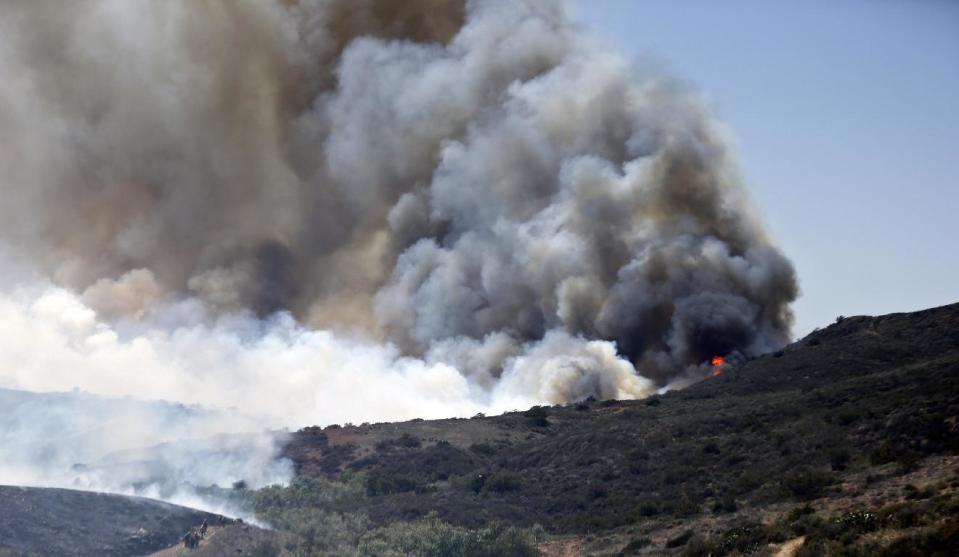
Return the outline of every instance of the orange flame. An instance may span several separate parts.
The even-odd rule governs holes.
[[[712,376],[716,377],[721,376],[722,368],[725,364],[725,357],[717,355],[711,358],[711,363],[713,367]]]

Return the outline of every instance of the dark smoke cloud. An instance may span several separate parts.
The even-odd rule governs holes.
[[[663,75],[634,70],[624,58],[592,42],[567,16],[561,3],[543,0],[421,1],[83,0],[68,3],[41,0],[7,4],[0,26],[0,138],[5,146],[0,155],[0,232],[6,244],[28,257],[53,282],[79,293],[100,320],[146,320],[177,344],[176,331],[164,322],[177,304],[198,302],[210,318],[249,311],[261,317],[288,310],[308,331],[356,331],[427,366],[453,366],[484,397],[557,403],[587,396],[637,397],[673,380],[688,375],[714,354],[757,354],[788,341],[797,286],[792,264],[775,248],[747,201],[724,138],[696,95]]]

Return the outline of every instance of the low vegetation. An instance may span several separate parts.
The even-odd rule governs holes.
[[[953,492],[921,501],[900,502],[873,510],[859,509],[848,511],[828,518],[820,515],[810,504],[798,507],[770,525],[755,523],[741,524],[707,539],[691,536],[682,554],[686,557],[719,557],[727,555],[745,555],[756,552],[773,544],[778,544],[802,536],[804,540],[795,557],[843,556],[848,557],[895,556],[952,556],[959,545],[959,497]]]
[[[583,401],[566,406],[540,407],[495,417],[307,430],[294,435],[288,450],[300,477],[291,487],[262,490],[254,495],[257,515],[303,540],[295,555],[533,555],[541,538],[595,540],[613,536],[621,541],[598,554],[742,555],[804,535],[800,555],[933,555],[955,545],[957,508],[953,489],[914,488],[899,494],[903,502],[878,507],[864,506],[835,515],[833,502],[852,497],[849,478],[865,478],[865,484],[912,473],[928,458],[959,454],[959,305],[923,312],[874,318],[848,317],[775,354],[724,369],[722,375],[689,388],[639,401]],[[659,524],[706,524],[722,525],[711,529],[673,528],[661,539],[645,534]],[[772,524],[749,509],[793,507]]]
[[[253,496],[253,507],[257,516],[274,527],[294,535],[294,541],[283,550],[295,557],[326,557],[350,555],[361,557],[483,557],[506,556],[524,557],[539,555],[534,544],[543,535],[540,528],[522,529],[494,523],[484,528],[472,529],[454,526],[441,520],[435,513],[410,521],[396,521],[374,528],[365,513],[338,510],[350,506],[351,501],[367,496],[368,479],[361,473],[338,481],[315,478],[297,480],[287,487],[272,487],[257,491]]]

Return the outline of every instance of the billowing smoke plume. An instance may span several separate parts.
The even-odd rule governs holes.
[[[451,415],[594,397],[639,398],[665,385],[702,376],[704,362],[716,354],[756,354],[788,341],[796,279],[791,265],[770,241],[745,198],[724,137],[696,95],[662,74],[637,70],[623,57],[595,43],[569,19],[562,3],[548,0],[254,0],[78,0],[70,3],[40,0],[7,4],[0,25],[0,188],[0,222],[7,272],[0,354],[0,386],[46,390],[74,388],[242,408],[297,425],[315,422]]]

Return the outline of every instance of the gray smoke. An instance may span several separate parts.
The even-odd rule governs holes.
[[[293,475],[292,463],[279,457],[286,437],[282,432],[255,432],[263,424],[235,412],[213,411],[166,402],[111,398],[77,392],[63,393],[37,393],[0,389],[0,484],[64,487],[147,496],[249,519],[252,513],[241,505],[231,503],[225,493],[210,488],[219,484],[226,488],[239,481],[252,488],[287,482]]]
[[[683,378],[701,377],[711,355],[755,355],[788,341],[797,286],[793,267],[772,243],[745,197],[726,139],[695,93],[658,72],[644,71],[594,41],[569,19],[562,3],[544,0],[349,0],[76,0],[4,1],[0,29],[0,194],[1,252],[26,258],[50,291],[33,298],[9,294],[0,309],[40,329],[46,295],[82,317],[82,331],[63,327],[63,314],[56,313],[53,337],[66,362],[92,361],[87,372],[51,382],[2,370],[7,387],[142,392],[137,379],[120,386],[106,379],[113,351],[151,361],[146,370],[170,375],[142,380],[174,398],[215,404],[218,396],[256,406],[259,389],[288,381],[292,398],[333,390],[371,403],[355,414],[378,417],[380,397],[362,393],[396,387],[408,396],[441,400],[434,413],[536,402],[560,403],[588,396],[638,397]],[[297,422],[329,420],[323,403],[291,403]],[[200,344],[203,338],[234,354],[201,357],[181,348]],[[384,417],[412,417],[418,399]],[[205,386],[246,382],[249,393]],[[337,374],[362,373],[367,380],[344,379]]]

